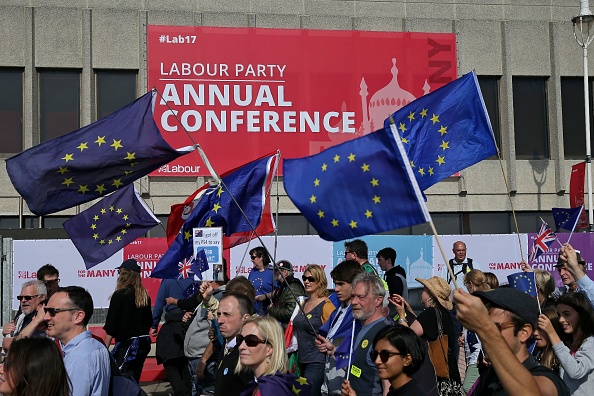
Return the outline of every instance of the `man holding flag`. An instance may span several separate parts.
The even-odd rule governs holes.
[[[570,244],[565,244],[561,249],[556,267],[560,274],[563,285],[559,287],[552,293],[551,297],[556,300],[564,294],[571,292],[581,292],[586,296],[592,307],[594,307],[594,281],[586,274],[585,270],[586,262],[582,258],[579,251],[575,250]]]

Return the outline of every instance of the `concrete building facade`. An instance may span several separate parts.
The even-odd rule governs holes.
[[[461,172],[461,176],[444,180],[426,191],[428,206],[440,233],[507,233],[516,230],[510,207],[516,209],[521,232],[534,232],[539,225],[539,217],[550,213],[550,207],[567,207],[571,166],[585,158],[583,87],[582,50],[575,41],[571,20],[579,11],[579,0],[366,0],[185,0],[165,1],[143,0],[0,0],[0,77],[0,88],[14,72],[22,77],[22,135],[17,145],[24,149],[42,142],[40,107],[44,106],[39,94],[45,70],[74,71],[80,75],[78,114],[80,127],[93,122],[98,118],[97,76],[106,71],[126,71],[135,75],[136,97],[147,91],[146,30],[148,25],[207,26],[456,33],[458,75],[475,70],[491,99],[490,109],[499,142],[502,160],[489,159]],[[10,182],[4,166],[0,166],[0,234],[22,238],[18,228],[57,229],[45,235],[61,237],[61,222],[89,205],[83,205],[40,219],[28,212]],[[172,204],[181,202],[204,182],[203,178],[149,177],[137,181],[140,191],[159,217],[166,218]],[[315,233],[284,193],[281,184],[279,205],[279,232],[283,234],[302,234]],[[20,151],[5,148],[0,138],[0,162]],[[398,231],[403,234],[429,232],[426,225]],[[0,101],[0,137],[4,123]],[[155,229],[151,236],[163,235],[163,230]],[[589,60],[590,70],[594,70],[592,55]],[[502,175],[502,169],[507,177],[507,187]]]

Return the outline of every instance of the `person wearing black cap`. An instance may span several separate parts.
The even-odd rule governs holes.
[[[586,262],[574,248],[570,244],[565,244],[560,251],[558,262],[556,266],[558,270],[564,285],[558,288],[552,293],[551,298],[558,300],[561,296],[569,291],[576,291],[584,294],[587,298],[591,306],[594,308],[594,281],[585,273]]]
[[[569,390],[557,374],[551,370],[538,364],[528,351],[528,345],[538,318],[538,305],[533,298],[521,291],[509,288],[500,288],[493,290],[476,292],[471,295],[458,289],[454,293],[454,299],[457,306],[457,316],[464,327],[476,333],[481,341],[485,355],[489,358],[492,365],[483,372],[469,393],[469,396],[520,394],[525,395],[569,395]]]
[[[151,343],[149,332],[152,322],[151,301],[147,291],[141,283],[140,266],[135,259],[127,259],[117,268],[118,274],[116,289],[111,297],[104,328],[106,333],[105,342],[107,347],[115,337],[116,343],[112,353],[122,374],[133,378],[139,383],[144,362],[150,350]]]
[[[271,299],[272,303],[268,310],[268,314],[276,319],[282,324],[285,329],[289,322],[296,305],[297,298],[305,295],[305,290],[303,284],[299,280],[295,278],[292,264],[287,260],[280,260],[274,267],[274,279],[280,286],[272,292],[268,293],[267,297]]]

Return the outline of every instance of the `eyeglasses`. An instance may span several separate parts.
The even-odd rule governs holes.
[[[249,347],[255,347],[259,345],[259,344],[263,344],[270,343],[266,340],[263,340],[258,338],[255,334],[250,334],[246,336],[240,334],[236,336],[236,344],[238,348],[241,344],[241,343],[245,341],[246,346]]]
[[[382,363],[386,363],[389,359],[392,356],[396,355],[405,356],[406,354],[398,352],[391,352],[387,350],[383,350],[379,351],[375,350],[371,350],[370,355],[371,359],[374,363],[378,356],[379,356]]]
[[[74,311],[78,311],[81,309],[77,308],[58,308],[44,307],[44,311],[52,317],[53,317],[57,316],[55,315],[61,312]]]
[[[514,327],[516,325],[512,322],[494,322],[500,332],[508,328]]]
[[[304,282],[307,281],[311,283],[315,283],[316,281],[316,279],[312,276],[307,276],[304,275],[303,274],[302,279]]]
[[[27,295],[21,295],[17,296],[17,298],[20,302],[21,301],[24,299],[24,300],[29,301],[34,298],[37,297],[41,296],[39,295],[35,295],[31,296]]]

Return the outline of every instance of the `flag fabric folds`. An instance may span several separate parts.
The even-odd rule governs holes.
[[[557,233],[561,229],[570,230],[568,231],[573,232],[580,218],[580,216],[583,210],[583,206],[578,206],[580,207],[566,209],[564,208],[552,208],[553,215]]]
[[[208,271],[209,267],[207,258],[206,253],[204,249],[197,250],[196,257],[194,263],[191,268],[193,273],[201,280],[203,280],[202,273]]]
[[[168,245],[171,246],[178,234],[185,220],[186,221],[205,193],[211,187],[208,183],[201,187],[188,197],[184,203],[172,205],[168,219],[166,232]],[[271,170],[268,174],[265,183],[265,193],[262,214],[259,221],[257,222],[256,231],[258,235],[265,235],[274,231],[275,225],[272,212],[270,206],[270,195],[269,193],[272,180],[276,171],[276,165],[277,159],[271,165]],[[227,249],[255,238],[257,236],[250,230],[248,231],[238,231],[224,237],[223,244],[224,248]],[[223,174],[219,177],[224,178],[232,174],[242,167],[238,167]],[[269,158],[271,154],[259,158]]]
[[[140,197],[133,184],[132,184],[106,197],[86,210],[63,223],[64,228],[77,249],[83,258],[87,269],[99,264],[136,239],[160,223]]]
[[[550,246],[557,238],[555,234],[547,223],[541,219],[542,225],[534,240],[533,244],[529,258],[529,261],[533,262],[543,253],[547,251]]]
[[[175,150],[168,145],[162,137],[153,118],[153,103],[155,93],[149,92],[132,103],[104,118],[78,130],[40,144],[9,158],[6,162],[8,174],[14,187],[25,200],[30,210],[37,215],[45,215],[75,206],[102,197],[127,185],[167,163],[192,150],[192,148]]]
[[[477,80],[475,72],[471,72],[446,85],[413,101],[392,115],[419,185],[423,191],[438,182],[482,160],[497,154],[497,151],[491,125]],[[386,119],[384,126],[388,126],[390,119]]]
[[[509,287],[517,289],[524,292],[529,295],[535,297],[537,296],[537,290],[534,272],[519,272],[507,276]]]
[[[238,168],[221,178],[222,184],[209,187],[184,223],[174,242],[162,257],[152,272],[151,277],[166,279],[179,277],[178,266],[185,260],[195,259],[197,253],[193,251],[193,236],[192,229],[199,227],[222,227],[225,237],[237,233],[247,233],[251,232],[250,222],[256,228],[259,224],[266,205],[270,204],[266,198],[267,186],[269,180],[276,170],[278,155],[273,154],[251,162]],[[249,223],[241,212],[240,207],[249,219]],[[231,197],[235,198],[236,204]]]
[[[300,211],[315,228],[323,239],[337,241],[365,235],[378,233],[430,221],[429,214],[395,129],[393,125],[364,136],[329,148],[318,154],[302,158],[284,160],[283,170],[284,174],[283,182],[287,194]]]

